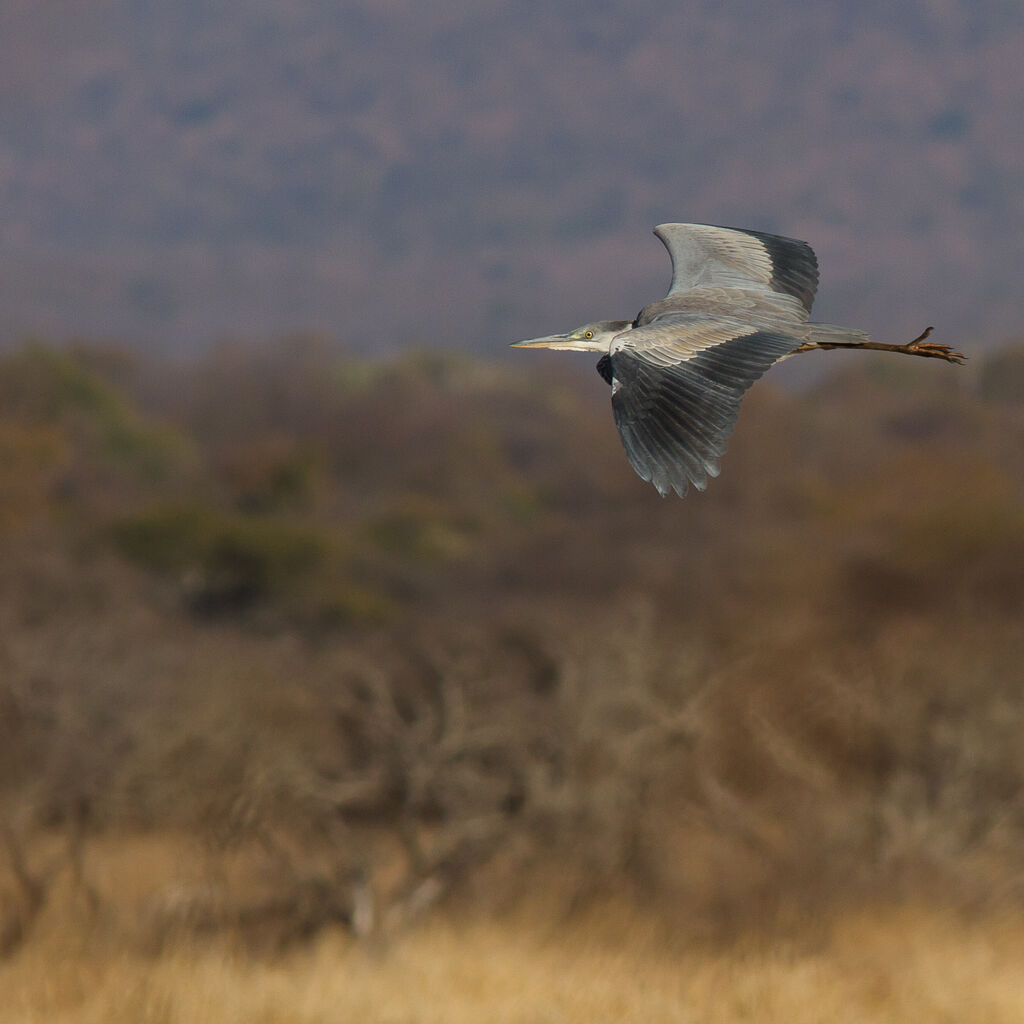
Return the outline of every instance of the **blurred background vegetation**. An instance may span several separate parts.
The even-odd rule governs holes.
[[[55,899],[88,923],[159,946],[168,935],[219,932],[275,950],[337,924],[359,935],[391,932],[436,907],[497,913],[537,901],[570,915],[611,894],[710,938],[825,916],[838,906],[913,897],[965,909],[1024,904],[1024,630],[1024,348],[1009,348],[960,370],[887,357],[835,358],[835,373],[797,394],[763,383],[749,395],[720,477],[705,494],[664,501],[633,475],[620,449],[602,382],[554,359],[497,364],[431,351],[381,360],[358,357],[309,336],[259,346],[223,345],[187,363],[100,345],[26,344],[0,357],[0,955],[18,950]]]

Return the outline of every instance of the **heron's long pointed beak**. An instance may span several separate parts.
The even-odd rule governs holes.
[[[539,338],[519,341],[512,343],[510,347],[533,348],[568,349],[578,345],[578,341],[570,338],[564,334],[558,334]]]

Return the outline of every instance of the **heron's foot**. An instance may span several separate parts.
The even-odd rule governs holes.
[[[922,356],[940,358],[955,364],[962,365],[968,357],[946,345],[934,343],[917,344],[907,350],[913,354]]]
[[[950,346],[925,341],[933,331],[933,327],[929,326],[922,334],[904,346],[900,346],[900,350],[909,354],[927,357],[940,358],[955,364],[963,364],[967,356],[954,350]]]

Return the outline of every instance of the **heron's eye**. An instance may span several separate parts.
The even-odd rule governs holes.
[[[591,330],[586,330],[584,333],[584,337],[587,339],[592,339],[595,333]]]

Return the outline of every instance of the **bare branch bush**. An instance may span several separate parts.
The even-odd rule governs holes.
[[[845,900],[922,896],[972,904],[1023,899],[1024,773],[1020,737],[1024,426],[1017,407],[941,390],[916,393],[855,377],[800,399],[751,396],[756,429],[736,431],[724,479],[683,503],[645,501],[617,449],[606,411],[566,377],[537,388],[509,372],[463,360],[409,356],[384,365],[338,359],[323,345],[251,355],[240,349],[179,369],[121,364],[112,379],[74,353],[21,353],[0,376],[0,440],[23,456],[0,462],[0,493],[17,496],[0,525],[0,811],[0,946],[14,954],[70,891],[86,918],[96,910],[155,949],[180,934],[232,933],[251,946],[277,950],[329,927],[383,940],[435,909],[497,912],[539,903],[562,914],[622,894],[704,934],[823,914]],[[166,848],[148,867],[126,853],[149,837]]]

